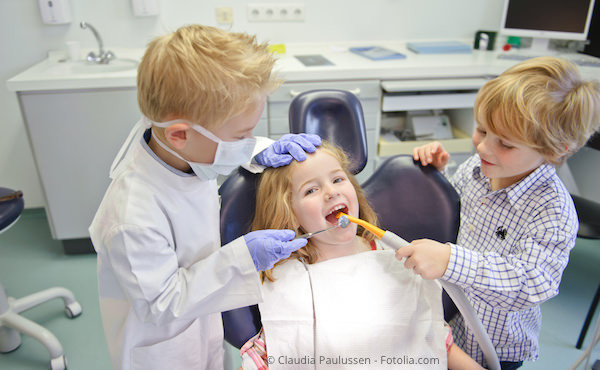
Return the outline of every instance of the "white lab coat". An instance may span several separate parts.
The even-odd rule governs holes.
[[[92,241],[98,256],[98,285],[101,315],[112,363],[114,369],[223,369],[223,332],[220,312],[262,301],[261,283],[246,245],[242,237],[221,248],[219,227],[220,205],[216,180],[204,181],[195,176],[173,169],[157,158],[144,141],[140,140],[135,146],[131,157],[109,187],[89,229]]]

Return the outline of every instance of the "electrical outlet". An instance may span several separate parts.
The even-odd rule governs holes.
[[[233,23],[233,11],[232,7],[217,7],[216,10],[217,23],[220,24],[229,24]]]
[[[247,9],[248,22],[304,22],[304,3],[282,3],[280,4],[249,4]]]

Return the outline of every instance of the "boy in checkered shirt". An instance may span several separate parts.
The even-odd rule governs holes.
[[[474,112],[477,123],[472,139],[477,153],[460,166],[450,180],[461,198],[461,226],[456,244],[443,244],[427,239],[417,240],[397,251],[397,259],[406,258],[405,265],[425,278],[437,278],[457,284],[464,289],[494,344],[503,369],[517,369],[524,360],[535,361],[539,353],[538,339],[541,323],[540,304],[558,294],[558,287],[578,230],[578,220],[572,199],[556,173],[556,168],[586,143],[600,125],[600,85],[596,82],[582,80],[575,65],[550,56],[522,61],[482,87],[476,99]],[[472,334],[459,315],[451,323],[456,344],[483,365],[483,356]],[[414,149],[414,159],[443,171],[450,156],[437,141]]]

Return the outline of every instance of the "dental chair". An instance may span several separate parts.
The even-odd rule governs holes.
[[[34,322],[20,315],[20,313],[54,298],[61,298],[64,302],[66,315],[70,318],[78,317],[82,311],[81,305],[76,301],[72,292],[64,288],[58,287],[51,288],[16,299],[8,296],[0,282],[0,353],[7,353],[18,349],[21,344],[21,332],[41,342],[46,348],[50,355],[50,370],[57,370],[66,369],[67,364],[62,345],[50,331]],[[24,202],[22,196],[22,192],[0,187],[0,233],[4,232],[17,222],[24,208]]]
[[[398,155],[387,159],[363,185],[365,193],[377,215],[382,228],[393,232],[407,240],[428,238],[444,242],[455,242],[458,234],[460,211],[459,198],[454,189],[438,171],[430,167],[424,167],[407,155]],[[359,101],[351,92],[337,90],[316,90],[300,94],[292,102],[290,108],[290,133],[300,133],[319,134],[323,139],[335,143],[349,153],[354,174],[361,171],[367,159],[365,128]],[[250,231],[255,205],[255,194],[258,177],[239,167],[220,187],[221,203],[221,242],[225,244]],[[248,340],[259,332],[261,327],[259,310],[257,305],[241,308],[223,313],[225,339],[232,345],[239,348]],[[490,367],[499,369],[499,361],[486,334],[487,343],[484,353]],[[444,313],[446,317],[454,315],[459,310],[453,305],[449,305],[451,299],[446,295],[444,299]],[[462,303],[460,312],[467,309]],[[335,117],[342,117],[340,123]],[[356,144],[357,136],[361,142]],[[346,124],[352,121],[352,127]],[[323,121],[318,119],[323,114]]]

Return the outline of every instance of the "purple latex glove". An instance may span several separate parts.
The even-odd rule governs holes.
[[[258,230],[247,234],[243,236],[257,270],[258,271],[264,271],[272,268],[275,263],[290,256],[292,252],[297,250],[307,244],[307,239],[292,239],[296,236],[294,231],[290,230]]]
[[[309,134],[286,134],[270,146],[255,156],[257,163],[266,167],[278,167],[290,164],[292,160],[303,161],[306,159],[306,152],[311,153],[315,151],[317,146],[322,144],[321,138],[317,135]]]

